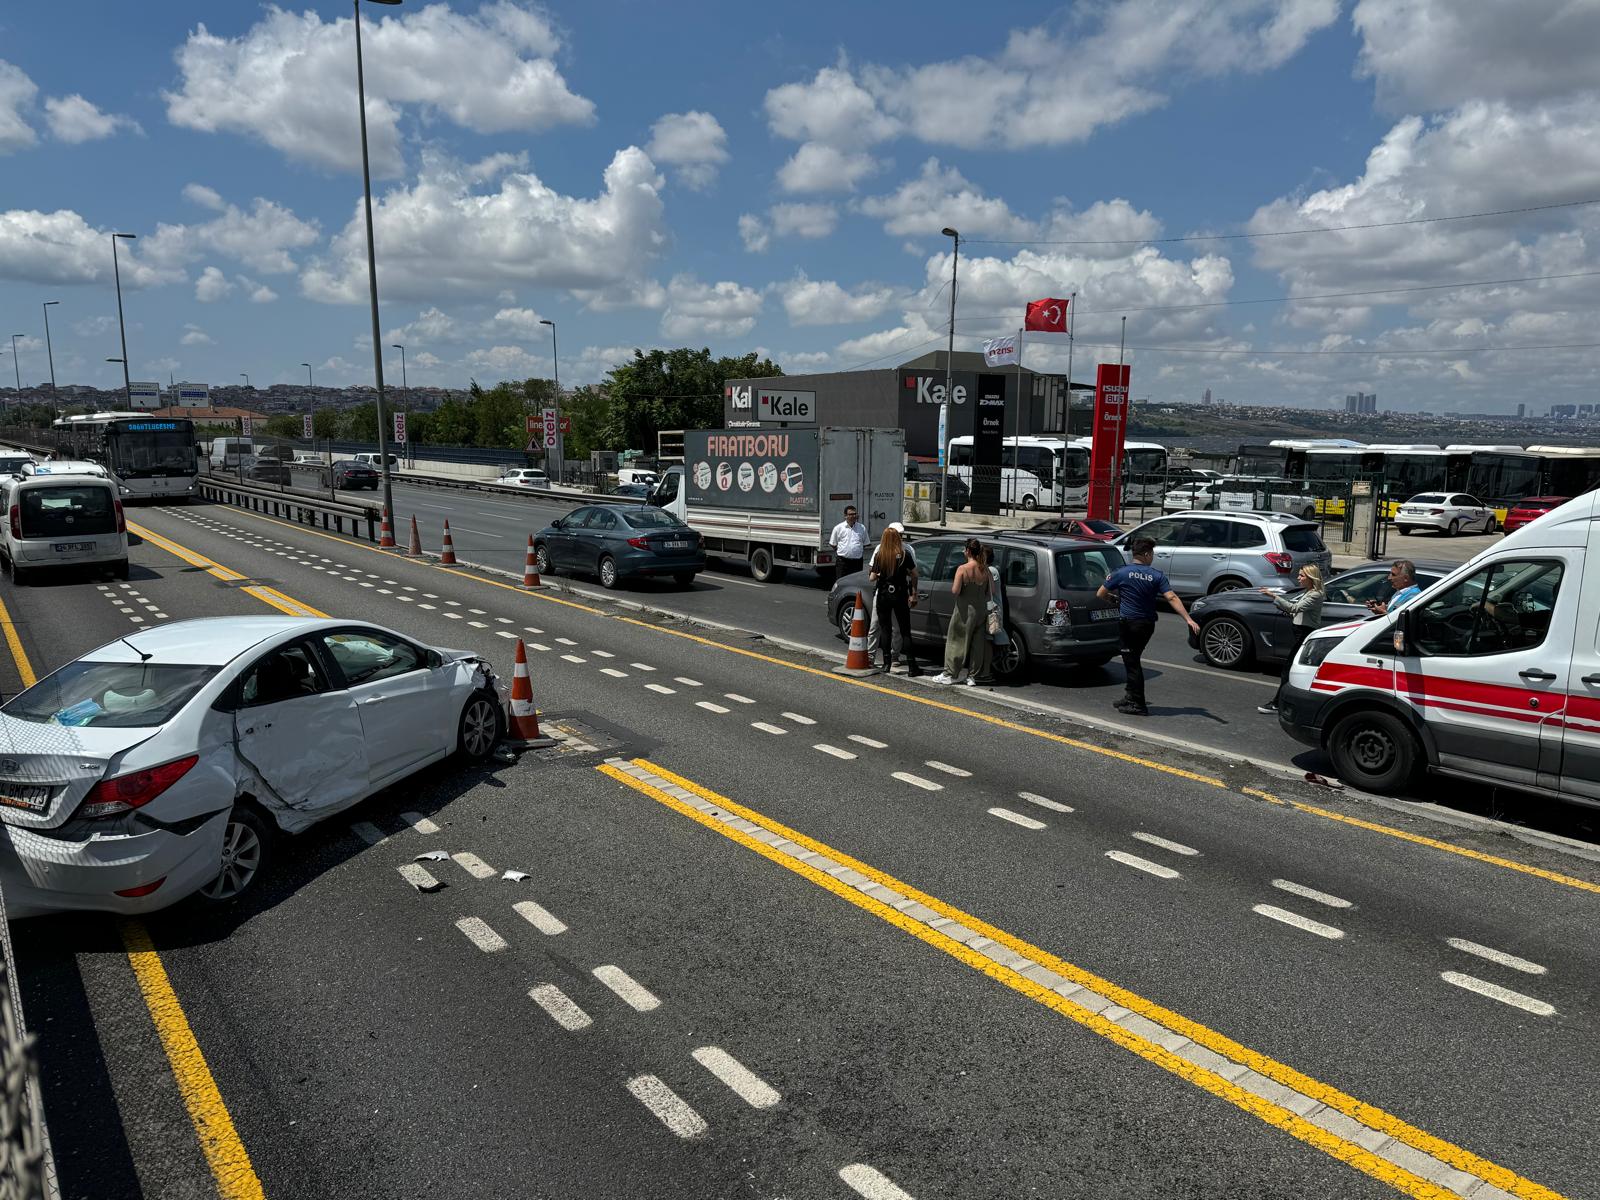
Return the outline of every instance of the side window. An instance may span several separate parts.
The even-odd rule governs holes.
[[[1563,564],[1555,560],[1500,562],[1475,572],[1417,609],[1415,639],[1419,653],[1430,656],[1479,656],[1531,649],[1544,643],[1562,582]]]
[[[1226,548],[1229,541],[1229,522],[1210,519],[1196,518],[1188,520],[1182,543],[1185,547],[1193,547],[1217,549]]]
[[[324,636],[323,643],[336,661],[348,684],[352,686],[382,680],[415,671],[424,666],[423,656],[415,647],[393,636],[373,630],[335,632]]]
[[[942,542],[920,541],[910,546],[921,581],[925,583],[932,578],[937,565]]]
[[[1038,585],[1038,559],[1037,552],[1030,548],[1008,547],[1003,550],[1001,561],[997,565],[1000,569],[1004,586],[1009,589],[1035,589]]]
[[[949,465],[954,466],[965,466],[970,467],[974,461],[974,455],[973,446],[969,444],[955,444],[950,447],[949,454]]]
[[[1328,584],[1327,599],[1331,602],[1364,604],[1373,600],[1387,601],[1393,593],[1385,570],[1371,570],[1352,573]]]
[[[964,549],[962,543],[947,541],[939,544],[938,548],[941,552],[936,568],[925,578],[934,583],[949,583],[953,581],[957,571],[965,560]]]
[[[589,507],[581,507],[568,514],[566,520],[566,528],[571,529],[582,528],[589,518],[594,510]]]
[[[591,511],[591,514],[584,528],[605,531],[616,529],[617,523],[615,514],[607,509],[597,507]]]
[[[327,682],[309,647],[303,644],[296,644],[273,651],[255,663],[243,677],[239,701],[242,707],[260,706],[317,694],[328,690]]]
[[[1166,518],[1153,521],[1137,529],[1135,536],[1148,537],[1155,541],[1158,547],[1169,547],[1181,542],[1180,533],[1185,522],[1177,519]]]
[[[1268,542],[1265,533],[1259,526],[1243,522],[1235,522],[1229,524],[1229,546],[1234,549],[1244,549],[1263,546]]]
[[[1481,500],[1473,496],[1468,495],[1460,498],[1464,502],[1466,506],[1473,507],[1487,507]]]
[[[1075,551],[1061,551],[1056,554],[1057,583],[1063,590],[1083,590],[1094,591],[1104,584],[1110,572],[1122,564],[1120,555],[1100,549]]]
[[[670,501],[676,498],[678,492],[680,477],[678,473],[674,472],[663,477],[658,487],[657,498],[662,501]]]

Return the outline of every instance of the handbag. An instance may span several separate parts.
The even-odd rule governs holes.
[[[991,637],[1000,633],[1001,629],[1001,621],[999,611],[992,609],[987,613],[986,628],[987,632]]]

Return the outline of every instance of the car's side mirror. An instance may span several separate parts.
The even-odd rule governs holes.
[[[1399,614],[1393,629],[1393,648],[1396,656],[1409,656],[1415,654],[1414,615],[1410,610]]]
[[[552,527],[556,529],[565,529],[568,520],[564,517],[557,517],[552,522]]]
[[[437,651],[429,649],[426,654],[426,664],[431,669],[436,669],[442,666],[444,661],[443,656]]]

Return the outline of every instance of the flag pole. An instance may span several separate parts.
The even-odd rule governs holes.
[[[1112,459],[1111,494],[1113,520],[1120,519],[1122,512],[1119,477],[1123,476],[1121,459],[1127,454],[1125,448]],[[1119,442],[1125,447],[1129,406],[1129,397],[1125,393],[1123,400],[1119,431]],[[1121,332],[1119,338],[1118,380],[1121,384],[1121,370],[1124,364],[1126,325],[1127,319],[1124,315],[1121,319]],[[1124,393],[1132,390],[1124,387]]]
[[[1015,372],[1017,405],[1014,423],[1012,477],[1013,482],[1012,507],[1014,516],[1016,503],[1015,488],[1016,472],[1020,470],[1019,442],[1020,438],[1020,420],[1023,401],[1022,384],[1022,367],[1021,363],[1025,329],[1019,329],[1017,338]]]
[[[1065,419],[1064,440],[1070,447],[1072,442],[1071,423],[1072,399],[1072,372],[1076,299],[1077,292],[1073,290],[1069,298],[1067,326],[1069,341],[1069,352],[1067,368],[1066,407]],[[1062,487],[1060,493],[1060,516],[1065,517],[1066,499],[1066,488]]]

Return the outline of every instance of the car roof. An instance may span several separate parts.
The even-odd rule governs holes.
[[[263,642],[285,634],[345,626],[351,622],[319,618],[302,618],[283,616],[200,618],[174,622],[128,633],[127,638],[108,643],[82,657],[96,661],[140,662],[140,651],[151,656],[149,662],[223,666]]]
[[[1149,524],[1156,520],[1178,517],[1200,517],[1225,520],[1265,522],[1285,527],[1315,527],[1315,523],[1286,513],[1246,512],[1234,512],[1215,510],[1185,510],[1167,514],[1162,517],[1155,517],[1141,524]]]
[[[949,540],[963,540],[967,537],[976,537],[983,541],[996,541],[1005,543],[1081,550],[1104,549],[1108,544],[1098,540],[1036,531],[988,528],[975,528],[917,538],[916,541]]]
[[[1572,497],[1556,496],[1539,496],[1537,497],[1525,497],[1515,501],[1509,506],[1513,509],[1534,504],[1567,503]]]
[[[106,475],[105,468],[99,464],[83,460],[51,460],[43,462],[35,461],[24,465],[25,476],[31,478],[54,476],[85,475],[103,479]]]

